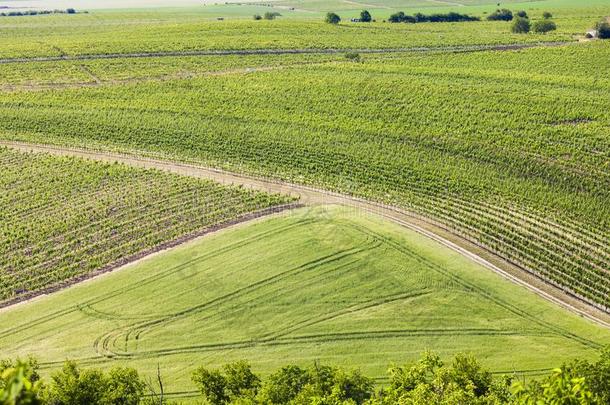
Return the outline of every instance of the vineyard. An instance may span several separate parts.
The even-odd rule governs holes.
[[[45,374],[58,369],[66,358],[76,359],[83,367],[136,366],[147,378],[155,375],[159,363],[170,394],[185,395],[193,389],[188,372],[201,364],[211,367],[236,359],[247,358],[257,371],[266,374],[289,359],[306,367],[315,361],[360,368],[383,384],[389,362],[405,362],[418,358],[422,351],[432,346],[444,356],[460,350],[476,354],[494,371],[530,377],[543,374],[563,360],[576,356],[591,357],[610,336],[608,330],[571,314],[528,291],[484,269],[468,259],[416,233],[376,217],[337,208],[308,208],[217,233],[145,260],[133,266],[50,296],[0,312],[0,325],[11,325],[0,330],[0,345],[5,356],[33,354],[40,360]]]
[[[365,56],[362,63],[327,56],[297,55],[273,57],[269,71],[253,56],[252,72],[236,71],[206,76],[201,72],[227,69],[225,57],[207,57],[205,67],[187,67],[192,59],[173,58],[158,60],[160,70],[192,72],[192,77],[103,85],[93,87],[11,92],[0,94],[1,138],[152,154],[334,190],[401,207],[425,217],[490,250],[561,289],[606,311],[610,304],[610,219],[609,122],[609,43],[599,42],[507,52],[459,53],[397,53]],[[96,61],[92,71],[103,75],[109,61]],[[143,75],[145,63],[134,69],[130,76]]]
[[[22,299],[118,266],[142,254],[195,235],[213,227],[234,221],[248,214],[288,203],[288,198],[232,187],[226,187],[212,182],[166,174],[156,171],[132,169],[122,165],[93,163],[73,158],[61,158],[38,154],[29,154],[0,149],[0,187],[3,191],[0,201],[0,304]]]

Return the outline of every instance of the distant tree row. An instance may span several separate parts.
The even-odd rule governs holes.
[[[273,20],[277,17],[279,17],[282,15],[278,12],[265,12],[263,16],[256,14],[253,16],[254,20],[263,20],[261,19],[269,20]]]
[[[426,352],[415,364],[389,367],[389,385],[376,389],[374,380],[357,371],[322,365],[317,362],[306,368],[295,365],[284,366],[264,379],[253,372],[249,363],[242,361],[227,364],[220,369],[201,367],[193,372],[191,378],[206,403],[214,405],[301,404],[337,405],[450,404],[477,405],[508,404],[531,405],[546,404],[569,405],[573,404],[594,405],[610,404],[610,347],[602,350],[598,361],[576,360],[552,371],[546,378],[525,383],[509,376],[496,377],[470,355],[457,355],[450,364],[445,364],[437,354]],[[0,362],[0,405],[35,405],[40,404],[67,405],[114,404],[125,405],[169,403],[164,396],[163,382],[159,372],[154,382],[143,380],[135,369],[118,367],[105,372],[97,369],[82,370],[73,362],[66,362],[61,370],[53,374],[49,381],[41,381],[36,360],[5,362]]]
[[[0,17],[28,16],[42,15],[55,14],[77,14],[76,10],[73,8],[69,8],[64,10],[57,9],[53,10],[34,10],[18,11],[0,12]]]
[[[529,18],[527,12],[523,10],[517,12],[513,14],[512,10],[506,9],[498,9],[487,16],[487,20],[492,21],[513,21],[514,18]],[[551,13],[546,10],[543,14],[543,19],[547,20],[553,17]]]
[[[401,11],[391,15],[388,20],[389,22],[396,23],[404,22],[405,23],[441,22],[457,22],[480,21],[479,17],[453,12],[445,13],[438,13],[426,15],[421,13],[417,13],[413,15],[407,15]]]

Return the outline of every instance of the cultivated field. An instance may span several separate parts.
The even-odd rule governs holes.
[[[591,303],[605,307],[609,306],[610,230],[610,176],[608,170],[610,106],[607,94],[610,84],[605,74],[610,50],[608,43],[600,42],[506,52],[466,53],[398,53],[363,56],[364,64],[326,55],[273,55],[265,68],[259,55],[242,60],[209,55],[204,65],[189,57],[155,58],[151,75],[164,80],[145,78],[147,62],[136,60],[96,60],[85,66],[101,83],[47,89],[36,84],[36,71],[31,69],[33,85],[0,94],[0,137],[7,139],[113,149],[158,155],[300,183],[315,185],[403,207],[430,218]],[[130,64],[132,71],[104,69],[114,64]]]
[[[237,220],[245,215],[289,202],[289,198],[222,186],[212,182],[166,174],[157,171],[134,169],[122,165],[93,163],[73,158],[63,158],[23,153],[0,149],[0,187],[3,191],[0,203],[0,305],[22,299],[50,289],[55,289],[81,278],[116,267],[146,253],[222,224]]]
[[[271,0],[262,4],[240,3],[146,9],[137,0],[129,10],[95,10],[87,13],[0,17],[0,307],[54,290],[53,294],[0,310],[0,358],[34,354],[48,374],[70,358],[85,366],[132,366],[151,378],[159,365],[173,398],[193,396],[190,373],[196,366],[218,366],[232,360],[247,359],[264,375],[287,363],[309,365],[316,361],[361,369],[384,384],[388,363],[415,360],[425,348],[449,357],[459,351],[472,352],[495,372],[537,377],[573,357],[591,358],[610,338],[610,75],[610,41],[585,39],[584,34],[610,15],[610,0],[503,2],[501,6],[526,11],[534,24],[548,11],[559,29],[545,34],[513,34],[510,22],[485,20],[498,4],[484,0],[375,0],[365,1]],[[433,13],[455,11],[481,17],[481,22],[391,24],[384,20],[397,11]],[[64,286],[135,261],[133,265],[60,291]],[[196,236],[291,208],[283,214],[224,229],[192,242]],[[349,22],[365,7],[372,12],[375,23]],[[327,10],[341,13],[341,24],[324,23]],[[273,20],[252,18],[269,10],[282,13]],[[169,251],[138,261],[151,252],[185,243]],[[56,154],[17,152],[31,148]],[[77,158],[86,155],[102,163]]]
[[[495,371],[535,377],[571,356],[592,357],[599,346],[610,339],[609,331],[572,315],[432,241],[379,218],[339,208],[316,208],[229,229],[94,280],[0,313],[0,324],[11,326],[0,332],[0,344],[6,357],[33,353],[42,363],[45,373],[59,367],[65,358],[77,359],[83,365],[108,367],[118,364],[130,365],[152,377],[159,362],[170,392],[193,391],[188,376],[199,365],[214,366],[236,359],[249,359],[256,370],[265,373],[289,361],[308,366],[315,360],[333,364],[359,367],[382,383],[388,363],[414,360],[425,348],[433,348],[447,357],[458,351],[473,352]]]

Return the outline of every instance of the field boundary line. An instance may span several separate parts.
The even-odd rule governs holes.
[[[103,59],[178,57],[201,56],[257,55],[280,55],[303,54],[330,54],[353,53],[373,54],[394,53],[461,52],[502,51],[519,50],[540,47],[550,47],[568,45],[576,42],[567,40],[565,41],[555,41],[524,43],[501,44],[465,45],[456,46],[436,47],[376,48],[324,48],[274,49],[240,49],[181,51],[143,52],[129,53],[89,54],[15,58],[0,58],[0,64],[41,62],[98,60]]]
[[[462,255],[504,278],[533,292],[541,297],[599,325],[610,328],[608,313],[594,306],[565,290],[559,288],[546,282],[533,273],[507,260],[486,248],[461,236],[434,220],[404,209],[348,195],[307,186],[247,175],[195,164],[139,156],[134,154],[13,141],[0,140],[0,145],[25,152],[39,152],[62,156],[71,156],[112,163],[117,162],[132,166],[167,171],[182,175],[213,180],[223,184],[239,185],[263,191],[298,196],[300,200],[298,205],[305,206],[341,205],[377,215],[418,233]]]
[[[269,207],[245,214],[236,218],[213,225],[207,227],[198,231],[192,232],[156,246],[127,257],[89,273],[80,275],[60,282],[41,290],[33,291],[31,293],[1,302],[0,303],[0,312],[6,309],[22,303],[28,302],[32,300],[67,288],[85,281],[93,280],[103,275],[128,266],[132,266],[143,260],[168,250],[185,244],[210,234],[241,224],[251,222],[258,219],[278,214],[291,210],[304,207],[303,203],[297,202]]]

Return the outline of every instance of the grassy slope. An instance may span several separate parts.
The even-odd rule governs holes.
[[[43,298],[0,312],[0,353],[4,356],[35,354],[48,372],[66,358],[79,359],[86,365],[108,366],[121,363],[137,367],[149,376],[159,363],[172,391],[190,391],[189,372],[199,364],[216,365],[235,359],[251,359],[256,370],[265,373],[287,362],[310,363],[315,360],[348,366],[359,366],[371,375],[382,378],[387,364],[412,360],[429,347],[447,356],[458,351],[474,352],[494,371],[534,373],[557,365],[571,356],[593,356],[596,345],[610,342],[610,332],[572,315],[417,234],[368,215],[358,215],[339,208],[315,208],[227,230],[154,257],[120,271]],[[101,355],[118,356],[112,361]]]

